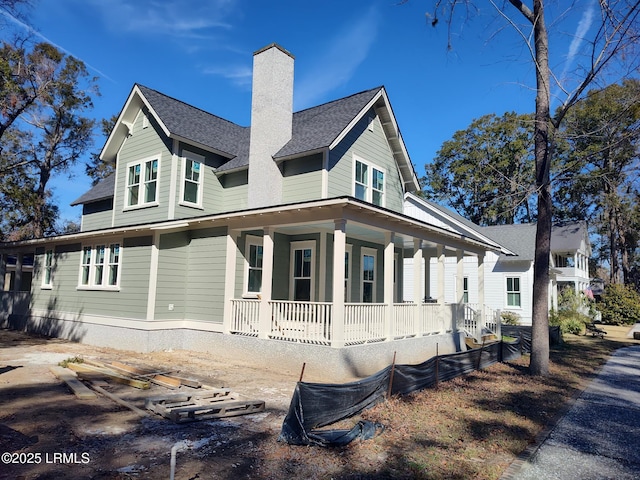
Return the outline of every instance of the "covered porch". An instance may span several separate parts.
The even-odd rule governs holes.
[[[487,250],[496,250],[496,246],[407,216],[348,198],[272,210],[240,219],[229,219],[223,328],[224,333],[341,348],[347,346],[464,332],[480,341],[487,329],[499,334],[499,313],[484,308],[484,277],[483,258]],[[478,305],[465,304],[463,260],[466,255],[477,256]],[[444,303],[445,282],[444,265],[446,256],[456,256],[458,272],[454,284],[456,303]],[[403,258],[410,258],[414,265],[424,265],[413,269],[414,285],[426,285],[413,290],[413,301],[403,301]],[[423,282],[421,275],[429,276],[430,260],[437,257],[437,291],[429,291],[429,282]]]

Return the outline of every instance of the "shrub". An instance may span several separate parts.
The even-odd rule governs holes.
[[[598,308],[602,313],[602,322],[606,324],[615,325],[632,324],[640,322],[640,295],[631,287],[619,284],[611,284],[606,286],[601,302],[598,304]]]
[[[591,323],[593,311],[591,304],[582,293],[576,293],[574,289],[570,287],[566,287],[559,293],[558,300],[558,310],[551,310],[549,316],[549,326],[559,326],[562,333],[579,334],[584,332],[586,323]]]
[[[508,325],[517,325],[519,324],[520,316],[518,313],[511,311],[504,311],[500,314],[502,322],[502,323]]]

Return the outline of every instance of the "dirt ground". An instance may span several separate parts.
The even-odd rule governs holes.
[[[170,450],[176,445],[175,479],[225,479],[252,478],[256,462],[254,453],[258,442],[276,441],[299,374],[282,374],[263,368],[257,369],[247,365],[220,363],[211,355],[180,351],[169,351],[146,354],[103,348],[32,336],[16,331],[0,330],[0,454],[4,454],[0,468],[0,479],[147,479],[170,478]],[[266,401],[265,412],[224,419],[177,424],[152,413],[143,417],[103,396],[88,400],[80,400],[71,393],[68,387],[50,372],[50,367],[75,356],[105,362],[118,361],[142,367],[147,366],[159,371],[178,371],[181,375],[199,379],[202,383],[216,387],[228,387],[245,399]],[[146,391],[106,381],[103,388],[141,409],[147,396],[161,396],[177,392],[155,385]]]

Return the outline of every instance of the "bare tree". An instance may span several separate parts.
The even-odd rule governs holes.
[[[638,73],[638,60],[640,0],[598,0],[597,7],[600,14],[596,27],[584,33],[590,38],[583,38],[579,45],[584,48],[579,59],[579,64],[572,69],[573,83],[569,85],[549,68],[549,35],[546,21],[544,0],[531,0],[532,6],[521,0],[506,0],[500,4],[495,0],[489,0],[496,14],[515,30],[530,53],[531,60],[535,68],[535,123],[534,140],[536,187],[538,194],[538,213],[534,267],[532,345],[530,365],[530,374],[546,376],[549,370],[548,301],[552,207],[550,168],[554,153],[556,132],[570,108],[584,95],[587,88],[611,71],[610,67],[625,68],[623,77],[631,72]],[[476,0],[434,0],[430,15],[432,25],[437,25],[442,16],[449,29],[449,46],[451,46],[451,26],[458,21],[469,21],[476,9]],[[552,114],[551,107],[552,85],[558,89],[563,98],[560,106]],[[581,6],[577,0],[560,12],[559,17]]]

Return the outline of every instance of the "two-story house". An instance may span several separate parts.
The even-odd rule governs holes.
[[[412,257],[417,263],[436,255],[483,258],[488,251],[506,251],[488,237],[436,224],[405,213],[404,196],[420,188],[384,86],[293,113],[293,56],[276,44],[255,52],[250,127],[243,127],[141,85],[134,85],[100,154],[103,161],[115,164],[115,172],[74,202],[82,207],[82,229],[79,233],[29,241],[0,244],[0,295],[3,325],[34,330],[92,344],[146,351],[170,348],[215,352],[221,357],[254,359],[281,369],[297,369],[306,361],[308,369],[333,369],[337,378],[371,373],[389,364],[396,350],[399,362],[411,363],[425,360],[438,348],[442,354],[460,348],[456,305],[423,303],[419,292],[408,302],[403,302],[403,258]]]

